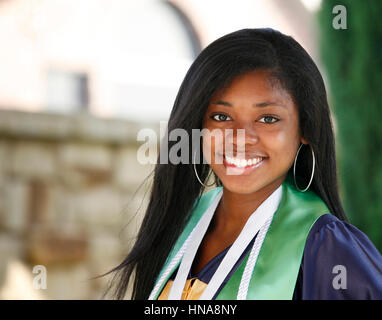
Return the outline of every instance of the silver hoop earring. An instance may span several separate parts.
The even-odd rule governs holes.
[[[310,186],[312,182],[314,174],[315,168],[315,157],[313,149],[311,146],[312,145],[309,145],[311,149],[312,153],[313,163],[313,167],[311,177],[308,186],[304,189],[303,190],[298,187],[297,185],[295,173],[296,163],[298,155],[303,144],[301,144],[299,148],[295,158],[293,172],[294,182],[297,189],[301,192],[305,192]]]
[[[196,160],[196,150],[194,154],[194,158],[193,165],[195,174],[200,184],[204,186],[205,187],[210,187],[214,185],[215,183],[215,182],[210,185],[207,185],[202,182],[198,175],[195,164]],[[210,178],[211,171],[208,175],[207,180],[208,180],[209,176]]]

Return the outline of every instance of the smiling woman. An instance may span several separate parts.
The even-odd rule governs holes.
[[[212,158],[209,162],[212,169],[222,182],[226,190],[225,195],[229,192],[244,194],[248,194],[248,198],[254,201],[265,200],[271,191],[276,189],[285,179],[288,171],[292,165],[300,143],[307,143],[299,132],[298,115],[298,109],[289,93],[281,85],[275,86],[270,80],[272,76],[268,70],[259,70],[249,72],[235,78],[230,86],[224,90],[218,91],[213,97],[208,107],[204,118],[203,127],[211,131],[217,129],[223,130],[230,129],[235,133],[239,129],[245,129],[244,141],[239,140],[237,135],[228,136],[229,141],[225,141],[211,145],[205,139],[204,149],[212,151],[203,154],[211,154]],[[240,143],[246,148],[239,158],[222,150],[215,150],[227,144],[232,144],[232,150],[237,150]],[[223,154],[225,161],[222,165],[216,164],[214,156],[216,153]],[[234,175],[232,171],[226,171],[231,163],[231,167],[244,168]],[[250,195],[257,190],[264,192],[262,197]],[[253,208],[249,208],[248,214],[254,212]]]
[[[116,298],[123,298],[134,271],[133,299],[382,299],[382,257],[366,235],[348,223],[338,194],[335,149],[335,144],[325,88],[320,72],[306,51],[292,38],[272,29],[243,29],[219,38],[202,51],[188,71],[175,100],[168,125],[168,132],[181,128],[191,136],[194,129],[203,130],[207,133],[189,147],[189,162],[175,164],[158,162],[155,167],[153,185],[147,210],[134,247],[122,263],[111,271],[116,271]],[[212,172],[216,186],[206,193],[207,179]],[[202,163],[192,161],[199,150],[206,161]],[[176,141],[169,141],[169,147],[160,152],[167,154]],[[223,134],[209,135],[217,131]]]

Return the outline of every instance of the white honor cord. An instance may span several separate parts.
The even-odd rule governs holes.
[[[158,291],[170,272],[181,259],[188,244],[190,238],[188,238],[184,243],[178,252],[173,259],[169,264],[158,281],[157,282],[152,291],[148,299],[149,300],[154,300],[156,296]]]
[[[188,244],[185,249],[184,255],[176,276],[172,285],[169,293],[168,300],[180,300],[182,295],[185,284],[195,256],[199,246],[203,239],[204,235],[206,232],[223,192],[221,190],[207,210],[194,228],[187,240],[189,240]]]
[[[246,300],[250,281],[251,281],[253,271],[256,264],[257,258],[259,253],[266,234],[272,221],[273,216],[267,220],[265,224],[260,230],[255,240],[255,242],[252,248],[247,262],[242,276],[237,296],[237,300]]]
[[[281,199],[282,191],[281,184],[257,209],[250,217],[244,227],[239,236],[229,250],[200,298],[203,300],[211,300],[242,253],[259,230],[261,228],[256,240],[245,268],[240,286],[238,297],[246,297],[250,279],[256,262],[257,257],[266,233],[272,220],[273,215],[277,208]],[[149,299],[155,299],[158,291],[169,274],[177,263],[182,259],[177,275],[172,285],[168,299],[173,300],[180,300],[188,274],[190,270],[198,248],[205,234],[213,215],[222,195],[222,190],[216,197],[213,202],[195,227],[181,248],[169,264],[151,293]]]
[[[166,269],[154,287],[148,299],[149,300],[154,300],[157,294],[163,283],[167,278],[168,275],[178,263],[182,258],[194,234],[198,232],[198,226],[203,223],[203,219],[207,219],[211,220],[213,214],[219,202],[223,192],[220,191],[203,216],[199,221],[190,234],[182,246],[174,257],[168,265]]]
[[[273,192],[250,216],[238,237],[230,248],[212,277],[203,293],[202,294],[199,299],[202,300],[211,300],[244,251],[250,242],[255,236],[260,229],[268,220],[272,218],[281,200],[282,188],[281,184],[280,187]]]

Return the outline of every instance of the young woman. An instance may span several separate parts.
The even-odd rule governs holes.
[[[123,298],[134,274],[133,299],[382,299],[382,256],[364,233],[348,223],[338,193],[334,136],[324,84],[319,71],[307,52],[292,38],[272,29],[244,29],[221,37],[204,49],[191,66],[181,86],[168,122],[168,131],[183,128],[191,138],[193,129],[206,129],[199,143],[188,146],[188,161],[178,164],[158,162],[155,168],[153,184],[147,211],[134,247],[123,262],[111,271],[117,271],[116,298]],[[170,139],[168,147],[160,153],[168,153],[177,142]],[[214,130],[223,134],[209,135]]]

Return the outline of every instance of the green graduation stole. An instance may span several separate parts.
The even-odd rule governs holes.
[[[295,287],[307,237],[312,226],[319,217],[330,212],[323,200],[311,190],[300,192],[294,185],[292,177],[289,173],[282,185],[282,197],[261,247],[249,285],[247,299],[254,300],[281,300],[292,299]],[[223,187],[217,187],[201,196],[199,204],[193,209],[191,218],[170,253],[156,281],[157,287],[152,291],[151,299],[157,299],[164,286],[174,270],[178,267],[180,262],[172,266],[171,271],[165,275],[163,283],[159,285],[158,280],[162,278],[166,269],[204,213]],[[246,257],[216,297],[219,300],[236,300],[241,279],[249,254]]]

